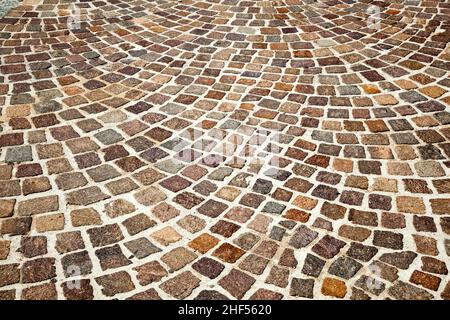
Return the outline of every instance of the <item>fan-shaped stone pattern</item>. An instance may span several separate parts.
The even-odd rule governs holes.
[[[241,0],[189,1],[62,1],[29,0],[12,10],[0,21],[0,275],[0,299],[82,299],[105,298],[136,299],[269,299],[326,298],[353,299],[449,299],[448,264],[450,253],[450,93],[449,4],[445,1],[245,1]],[[379,30],[369,27],[374,12],[372,5],[380,8]]]

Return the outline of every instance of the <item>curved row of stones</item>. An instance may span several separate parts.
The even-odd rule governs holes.
[[[450,299],[449,265],[450,247],[450,93],[449,3],[445,1],[356,1],[134,0],[74,1],[52,0],[25,0],[0,21],[0,299],[289,299],[312,298],[369,299]],[[374,5],[380,9],[379,31],[368,28],[369,8]],[[75,13],[80,14],[79,28],[70,27]]]

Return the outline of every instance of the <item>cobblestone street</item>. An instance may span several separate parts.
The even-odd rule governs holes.
[[[74,299],[450,299],[450,0],[280,0],[23,0],[0,20],[0,300]]]

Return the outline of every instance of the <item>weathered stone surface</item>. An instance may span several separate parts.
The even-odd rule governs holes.
[[[159,189],[155,187],[151,186],[138,192],[134,195],[135,199],[141,204],[147,206],[153,205],[166,199],[166,196],[164,192]]]
[[[0,266],[0,272],[2,276],[0,280],[0,287],[1,287],[17,283],[20,281],[20,272],[19,265],[17,264],[6,264]]]
[[[113,245],[113,246],[101,248],[96,250],[95,253],[99,261],[102,270],[112,269],[122,267],[131,264],[131,261],[126,258],[121,249],[119,245]]]
[[[94,297],[93,289],[91,284],[89,280],[83,279],[82,279],[75,285],[74,286],[75,283],[70,282],[66,282],[62,284],[63,291],[64,297],[68,300],[92,300]]]
[[[342,248],[345,246],[345,242],[342,241],[327,235],[327,236],[324,237],[318,242],[313,246],[312,250],[319,255],[327,259],[329,259],[335,256],[340,250]]]
[[[225,262],[233,263],[239,259],[244,253],[244,251],[243,250],[232,245],[227,243],[224,243],[213,252],[213,256],[214,256],[218,258]]]
[[[220,275],[225,266],[219,262],[213,259],[206,257],[204,257],[197,261],[192,265],[193,269],[195,270],[201,274],[208,277],[208,278],[213,279]]]
[[[293,297],[313,298],[313,293],[315,281],[312,279],[307,279],[293,278],[291,284],[290,291],[290,295],[295,296]]]
[[[155,245],[151,243],[148,239],[144,238],[138,238],[138,239],[128,241],[128,242],[124,243],[125,247],[131,252],[132,252],[134,256],[140,259],[142,259],[154,253],[161,251],[161,249]]]
[[[160,263],[156,261],[152,261],[147,263],[140,266],[134,268],[137,273],[137,278],[140,284],[144,286],[154,282],[159,282],[160,280],[168,275],[168,273],[164,267]]]
[[[345,257],[340,257],[332,263],[328,271],[331,274],[338,277],[348,280],[352,278],[359,270],[362,266],[362,264],[353,259]]]
[[[30,230],[32,219],[31,217],[22,217],[20,218],[11,218],[5,219],[1,221],[0,232],[2,234],[18,235],[25,234]]]
[[[102,192],[100,188],[93,186],[94,187],[89,187],[75,191],[69,192],[71,193],[66,194],[66,200],[67,204],[71,205],[75,205],[86,206],[106,199],[110,197],[106,194]]]
[[[156,225],[156,222],[148,217],[145,213],[141,213],[125,220],[122,224],[124,225],[127,230],[128,233],[132,236],[150,228]]]
[[[378,251],[379,250],[375,247],[371,246],[367,246],[359,243],[353,242],[347,252],[347,255],[358,260],[365,261],[370,261],[375,255]]]
[[[89,237],[94,247],[103,246],[115,243],[123,239],[123,235],[118,225],[116,224],[109,224],[111,225],[106,225],[102,227],[93,228],[87,230]]]
[[[56,277],[55,258],[37,258],[39,259],[30,260],[24,263],[21,268],[21,276],[22,282],[26,283],[30,283],[39,282],[50,279]]]
[[[233,268],[226,276],[219,280],[218,284],[222,287],[234,297],[238,299],[241,299],[247,291],[248,291],[255,281],[255,279],[244,273]]]
[[[116,217],[129,214],[135,211],[136,209],[134,205],[128,201],[122,199],[112,201],[105,206],[105,210],[108,216],[112,218],[116,218]]]
[[[42,197],[24,201],[18,203],[17,213],[22,216],[27,216],[56,211],[59,209],[58,196],[45,196],[47,197]]]
[[[101,276],[94,279],[98,284],[98,285],[102,287],[102,292],[106,297],[111,297],[117,294],[128,292],[134,289],[135,287],[133,283],[129,274],[124,271],[120,271],[112,274]]]
[[[45,255],[48,251],[47,250],[47,238],[44,236],[31,236],[27,237],[22,237],[21,242],[21,246],[17,251],[22,253],[25,257],[30,258],[41,255]]]
[[[180,299],[185,298],[191,294],[192,290],[196,288],[200,284],[200,280],[196,277],[189,271],[186,271],[164,282],[160,285],[161,289],[167,293],[175,298]]]
[[[300,226],[297,231],[296,231],[292,237],[289,242],[290,245],[297,249],[304,247],[305,247],[309,244],[318,236],[317,232],[311,230],[305,226]]]
[[[88,182],[86,178],[80,173],[78,172],[74,173],[70,172],[72,173],[64,173],[59,175],[56,179],[56,183],[61,190],[67,190],[74,189],[80,187],[84,187]]]
[[[22,291],[21,299],[24,300],[56,300],[57,298],[57,293],[55,284],[49,283],[47,284],[43,284],[30,287],[26,288]]]
[[[425,290],[419,288],[407,283],[399,281],[394,285],[388,289],[389,294],[397,299],[404,300],[427,300],[432,299],[433,296]]]
[[[66,253],[86,248],[80,231],[73,231],[71,232],[67,232],[61,233],[56,236],[56,240],[55,249],[60,253]]]
[[[93,266],[91,260],[87,251],[81,251],[79,252],[73,253],[65,255],[61,260],[61,264],[65,275],[67,277],[79,275],[87,275],[91,273]]]
[[[345,284],[343,281],[331,278],[325,278],[321,289],[322,294],[338,298],[344,298],[347,293],[347,288]]]
[[[53,231],[62,230],[64,227],[65,223],[65,219],[63,214],[50,214],[52,215],[39,216],[34,218],[34,225],[37,232],[39,232],[43,233],[49,231]]]
[[[9,240],[0,240],[0,260],[3,260],[7,258],[9,254],[10,250],[10,245],[11,241]]]
[[[403,252],[387,253],[383,254],[380,258],[380,260],[384,262],[399,268],[402,269],[407,269],[411,264],[417,256],[417,254],[413,252],[409,251],[405,251]]]
[[[14,207],[16,200],[12,199],[0,199],[0,218],[4,218],[11,217],[13,214]]]
[[[86,226],[91,225],[100,225],[102,222],[101,218],[98,212],[91,208],[84,208],[86,209],[81,209],[73,210],[70,215],[71,215],[71,221],[74,227]]]
[[[204,290],[200,292],[197,297],[194,298],[194,300],[230,300],[226,296],[214,290]]]
[[[162,256],[161,259],[167,266],[169,266],[171,272],[176,271],[182,268],[197,258],[196,254],[184,248],[180,247],[172,250]]]
[[[138,293],[126,299],[129,300],[161,300],[161,298],[158,293],[155,289],[151,288],[143,292]]]

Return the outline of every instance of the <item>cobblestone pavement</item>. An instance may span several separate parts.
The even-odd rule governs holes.
[[[25,0],[0,21],[0,105],[1,109],[0,168],[0,299],[302,299],[450,299],[450,112],[450,1],[293,0],[279,1],[235,0],[126,0],[78,1],[62,0]],[[380,7],[380,30],[368,27],[370,5]],[[74,29],[78,11],[82,24]]]

